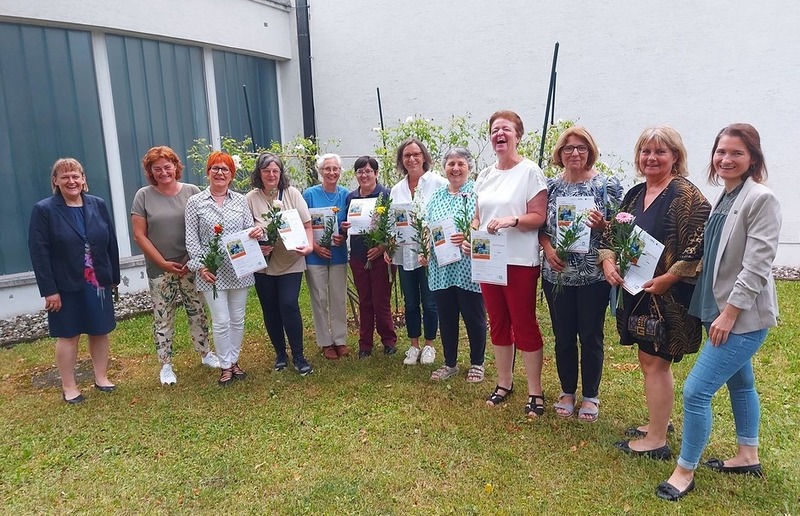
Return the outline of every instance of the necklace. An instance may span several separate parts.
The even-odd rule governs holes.
[[[326,199],[334,206],[338,206],[338,205],[340,198],[340,193],[337,187],[335,194],[334,193],[332,197],[324,188],[320,188],[323,193]]]

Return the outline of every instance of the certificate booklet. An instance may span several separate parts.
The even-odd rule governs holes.
[[[365,233],[369,228],[371,224],[372,215],[376,206],[377,198],[363,198],[361,199],[352,199],[347,215],[347,220],[351,225],[349,232],[352,235]]]
[[[471,252],[471,261],[472,281],[478,283],[489,283],[507,286],[507,234],[490,234],[485,231],[472,231]]]
[[[238,278],[266,268],[266,262],[257,240],[253,239],[248,236],[249,229],[222,236],[221,240]]]
[[[643,290],[642,285],[653,278],[655,273],[656,267],[663,251],[664,245],[659,241],[637,226],[635,226],[633,233],[637,235],[637,244],[642,251],[641,256],[632,263],[630,268],[625,274],[624,278],[623,288],[634,296]]]
[[[279,229],[279,234],[287,250],[292,250],[300,247],[304,247],[309,245],[305,228],[296,208],[282,211],[281,212],[282,223]]]
[[[430,224],[431,237],[433,248],[437,261],[440,266],[456,262],[461,259],[462,255],[460,247],[451,242],[451,236],[458,232],[455,226],[453,218],[448,218]]]
[[[321,208],[309,208],[314,241],[319,242],[325,231],[326,226],[332,222],[333,224],[333,231],[332,235],[338,235],[339,233],[337,216],[332,207],[325,207]]]
[[[391,207],[392,213],[392,219],[395,228],[397,241],[397,245],[414,245],[415,232],[411,224],[411,219],[413,211],[413,203],[393,203]]]
[[[570,247],[569,252],[584,254],[588,253],[590,246],[591,229],[585,223],[588,219],[589,211],[595,208],[595,202],[593,197],[587,196],[572,196],[568,197],[556,197],[556,224],[557,232],[556,241],[552,243],[556,245],[560,240],[565,232],[574,225],[576,220],[582,216],[580,231],[577,241]]]

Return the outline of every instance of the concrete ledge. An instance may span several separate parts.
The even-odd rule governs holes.
[[[43,308],[43,304],[33,272],[28,272],[0,276],[0,319],[6,319],[20,315],[35,313]],[[120,258],[121,272],[119,290],[123,293],[130,293],[149,289],[143,254],[131,257]]]

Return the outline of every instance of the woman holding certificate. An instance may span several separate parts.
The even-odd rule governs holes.
[[[521,350],[526,373],[528,398],[523,412],[529,417],[538,417],[544,414],[544,399],[541,381],[543,357],[543,341],[536,317],[536,286],[540,274],[538,232],[545,220],[547,205],[547,185],[541,169],[533,162],[520,156],[516,148],[524,133],[522,119],[513,111],[497,111],[489,120],[490,141],[497,156],[497,162],[482,171],[475,182],[474,191],[477,196],[477,211],[472,223],[472,229],[487,232],[491,235],[505,234],[507,255],[506,285],[481,283],[481,289],[488,313],[498,375],[496,387],[487,399],[487,405],[493,407],[504,403],[513,390],[513,368],[515,349]],[[471,245],[466,242],[461,246],[471,251]]]
[[[335,360],[350,353],[346,344],[347,325],[346,312],[347,250],[346,241],[339,231],[339,224],[344,221],[346,213],[346,202],[348,190],[338,184],[341,173],[341,158],[336,154],[325,154],[317,159],[317,168],[322,183],[304,190],[303,197],[310,209],[314,239],[312,245],[314,251],[306,257],[306,277],[312,305],[316,341],[326,359]]]
[[[385,248],[381,245],[368,248],[364,236],[354,232],[350,234],[350,265],[359,300],[359,360],[372,355],[375,329],[379,334],[385,355],[395,354],[397,338],[391,312],[390,288],[388,264],[383,258]],[[354,166],[358,187],[346,196],[346,210],[349,214],[352,202],[361,199],[375,199],[382,195],[389,197],[390,190],[377,182],[378,161],[372,156],[361,156],[355,161]],[[341,227],[345,233],[351,230],[351,221],[343,221]]]
[[[712,458],[703,464],[718,473],[763,476],[758,454],[760,411],[759,397],[754,385],[752,358],[764,342],[770,327],[776,326],[778,308],[772,267],[777,251],[782,218],[778,201],[772,191],[761,183],[766,180],[766,169],[758,132],[750,124],[729,125],[718,134],[711,153],[709,179],[712,184],[724,183],[724,191],[718,196],[705,230],[703,265],[691,303],[690,312],[699,317],[706,327],[708,338],[686,380],[683,393],[684,421],[681,449],[676,468],[669,479],[658,486],[656,493],[660,498],[672,501],[678,500],[694,488],[694,473],[710,435],[712,420],[711,399],[725,383],[728,387],[734,419],[738,449],[734,457],[724,460]]]
[[[433,242],[428,265],[428,283],[436,303],[445,363],[431,374],[431,380],[438,381],[447,379],[458,373],[457,360],[459,337],[459,315],[463,318],[469,341],[470,351],[470,365],[466,378],[469,383],[480,383],[484,378],[484,361],[486,338],[486,313],[479,285],[471,280],[471,257],[460,252],[460,245],[468,236],[469,225],[475,214],[476,200],[473,191],[474,181],[468,178],[476,165],[468,149],[456,147],[444,154],[443,167],[449,184],[436,190],[428,201],[427,214]]]
[[[664,245],[653,277],[642,285],[643,291],[635,296],[621,290],[623,305],[617,312],[617,327],[622,345],[638,344],[638,357],[642,371],[649,418],[647,425],[629,428],[626,434],[640,439],[619,441],[615,446],[627,454],[667,460],[673,455],[666,441],[674,400],[674,387],[671,364],[681,360],[684,354],[697,352],[702,337],[700,321],[687,313],[703,251],[703,230],[711,207],[701,192],[688,179],[686,151],[678,132],[666,125],[645,129],[635,145],[635,165],[638,173],[644,176],[645,182],[634,186],[625,196],[615,220],[627,220],[627,214],[633,215],[636,226]],[[613,286],[624,286],[625,281],[618,266],[618,257],[613,245],[615,222],[611,222],[604,233],[598,258],[607,281]],[[633,335],[629,329],[629,318],[640,315],[658,317],[665,333],[664,343]]]
[[[564,169],[560,175],[548,180],[548,204],[546,224],[538,236],[545,256],[542,287],[548,302],[555,342],[556,364],[562,391],[554,408],[559,417],[570,418],[575,412],[579,365],[581,379],[582,399],[578,414],[579,421],[596,422],[599,411],[599,386],[602,374],[604,354],[604,336],[603,329],[610,288],[597,261],[598,246],[603,232],[607,225],[608,205],[619,205],[623,192],[618,179],[599,174],[594,165],[599,154],[595,141],[585,128],[574,126],[562,132],[553,151],[553,163]],[[580,338],[580,361],[577,344]]]
[[[189,256],[188,269],[196,273],[196,289],[202,293],[211,312],[214,341],[221,370],[219,385],[226,386],[237,380],[244,380],[247,376],[238,363],[244,331],[244,316],[249,287],[255,282],[251,273],[238,278],[231,263],[221,246],[219,237],[251,228],[249,237],[260,238],[264,232],[259,228],[252,227],[253,218],[243,196],[228,189],[235,175],[236,167],[230,155],[217,151],[209,156],[206,167],[209,184],[208,188],[190,197],[187,202],[185,215],[186,237],[186,250]],[[210,267],[209,256],[219,256],[218,268]]]
[[[423,364],[432,364],[435,358],[435,349],[433,343],[438,327],[438,318],[435,302],[428,285],[426,268],[419,264],[417,245],[400,245],[393,256],[393,263],[397,265],[403,294],[406,324],[410,345],[403,362],[407,365],[413,365],[419,362]],[[404,177],[392,187],[391,193],[392,203],[416,203],[422,207],[422,213],[428,200],[435,190],[448,183],[445,179],[431,171],[432,159],[428,150],[422,142],[415,138],[408,138],[399,145],[396,157],[396,168]],[[422,335],[423,323],[425,344],[421,350],[419,339]]]
[[[287,338],[291,351],[294,368],[303,376],[313,373],[313,369],[304,356],[303,337],[303,324],[299,306],[299,295],[303,273],[306,269],[305,257],[313,253],[311,219],[307,204],[299,190],[289,185],[281,158],[271,153],[261,153],[258,158],[250,179],[253,189],[245,197],[256,225],[265,228],[268,240],[261,245],[262,253],[268,257],[267,268],[254,274],[256,290],[261,306],[266,328],[276,353],[274,369],[279,372],[288,366],[286,343]],[[269,240],[269,228],[271,219],[287,222],[288,216],[277,213],[295,209],[302,223],[308,245],[287,249],[281,237],[277,237],[273,242]]]

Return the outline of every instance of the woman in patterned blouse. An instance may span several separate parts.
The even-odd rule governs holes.
[[[546,223],[538,238],[545,255],[542,286],[548,303],[555,340],[556,364],[562,391],[554,408],[558,416],[567,418],[574,415],[578,380],[579,360],[577,342],[580,337],[580,361],[582,401],[577,417],[583,422],[597,421],[599,402],[598,396],[604,356],[604,337],[603,328],[610,287],[597,264],[597,247],[606,224],[608,204],[619,205],[623,192],[618,179],[600,174],[594,167],[599,152],[594,140],[585,128],[575,126],[564,131],[558,140],[553,152],[553,164],[563,168],[562,174],[548,180],[548,206]],[[569,252],[563,260],[558,254],[558,199],[571,197],[592,197],[594,206],[582,222],[591,228],[588,253]]]
[[[470,366],[466,378],[469,383],[481,382],[484,378],[484,361],[487,325],[485,308],[479,285],[471,280],[471,257],[462,253],[459,260],[443,265],[439,265],[435,252],[431,252],[429,265],[421,258],[422,265],[428,265],[428,283],[436,303],[445,360],[443,365],[432,373],[431,380],[437,381],[447,379],[458,373],[457,358],[459,335],[459,314],[463,318],[470,345]],[[453,148],[446,153],[443,159],[443,167],[449,184],[434,191],[427,205],[427,218],[435,236],[436,223],[448,218],[469,224],[474,217],[476,201],[473,191],[474,181],[469,177],[476,163],[466,148]],[[466,238],[462,231],[451,236],[450,241],[459,247]]]
[[[237,277],[229,258],[225,257],[219,269],[214,273],[202,264],[203,258],[209,251],[211,241],[215,234],[215,226],[222,225],[222,235],[234,233],[250,228],[249,234],[250,238],[262,238],[264,230],[253,226],[253,217],[245,201],[244,196],[228,189],[236,173],[235,163],[228,154],[216,151],[209,156],[206,167],[209,184],[207,189],[190,197],[187,202],[185,218],[186,228],[186,248],[190,258],[187,264],[190,270],[197,273],[196,279],[197,289],[203,294],[211,312],[214,341],[222,371],[218,383],[222,386],[227,386],[234,380],[243,380],[247,376],[238,364],[244,330],[245,309],[249,288],[255,282],[252,274]]]
[[[649,418],[647,425],[629,428],[626,434],[640,439],[618,441],[615,446],[626,454],[664,460],[670,459],[672,454],[667,442],[668,426],[674,403],[674,383],[671,364],[680,361],[684,354],[697,352],[702,337],[700,320],[687,314],[703,252],[703,232],[710,210],[710,205],[699,189],[688,180],[687,154],[679,133],[669,126],[657,126],[645,130],[638,139],[635,149],[636,169],[645,179],[644,183],[637,184],[624,195],[620,210],[636,216],[635,224],[665,245],[653,278],[643,284],[643,290],[636,297],[622,291],[624,309],[617,309],[617,327],[622,345],[637,344],[639,361],[644,377],[644,388]],[[662,345],[635,337],[627,328],[630,315],[650,315],[652,302],[658,303],[666,335],[666,343]],[[613,226],[609,226],[604,233],[598,256],[606,280],[613,286],[621,286],[624,282],[610,244]]]

